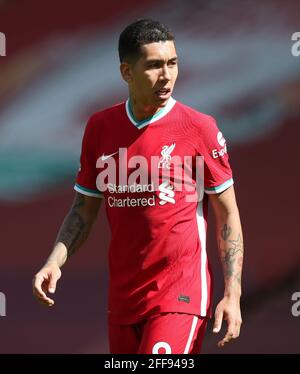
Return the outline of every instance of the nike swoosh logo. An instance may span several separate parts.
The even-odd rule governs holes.
[[[103,154],[101,157],[101,161],[104,161],[118,153],[119,151],[116,152],[109,155],[107,155]]]

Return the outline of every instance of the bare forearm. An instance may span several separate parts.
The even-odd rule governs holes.
[[[97,210],[91,214],[87,215],[84,210],[86,202],[84,196],[78,194],[76,198],[70,211],[66,217],[60,229],[55,242],[54,248],[47,261],[48,263],[53,261],[57,263],[59,267],[63,266],[67,259],[73,254],[80,248],[87,238],[89,234],[93,224],[96,214]]]
[[[238,210],[234,211],[236,212],[229,213],[220,218],[217,224],[217,238],[219,245],[219,253],[223,268],[225,285],[225,295],[229,295],[233,293],[240,295],[241,293],[241,282],[244,250],[243,243],[243,237],[241,225]]]
[[[57,242],[59,243],[56,243],[53,250],[48,258],[46,262],[46,264],[48,264],[52,262],[56,263],[60,268],[63,266],[66,261],[68,256],[67,251],[67,247],[61,242]]]
[[[216,334],[220,331],[222,324],[222,320],[227,320],[227,332],[223,339],[218,342],[218,347],[223,347],[225,343],[239,336],[242,321],[240,304],[241,288],[241,282],[244,250],[243,245],[243,238],[241,224],[233,185],[219,194],[214,194],[210,195],[210,200],[214,209],[216,219],[217,237],[219,248],[219,254],[223,268],[225,285],[224,296],[218,304],[215,313],[215,321],[213,330]]]
[[[91,228],[91,225],[86,222],[82,216],[78,213],[75,214],[71,211],[63,223],[60,229],[55,243],[54,248],[49,257],[47,262],[56,262],[60,268],[62,267],[68,258],[78,250],[87,238]]]
[[[84,243],[88,236],[93,222],[87,220],[83,215],[80,210],[75,207],[73,207],[69,214],[68,214],[59,231],[56,241],[56,243],[63,243],[67,250],[67,256],[70,256]]]

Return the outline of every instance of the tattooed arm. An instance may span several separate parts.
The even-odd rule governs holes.
[[[60,267],[64,264],[67,259],[84,243],[88,236],[98,212],[102,200],[98,198],[90,197],[77,192],[73,204],[60,229],[55,244],[54,250],[49,257],[48,261],[56,261]]]
[[[225,337],[217,344],[220,348],[226,343],[239,336],[241,324],[242,323],[240,306],[241,286],[241,281],[244,249],[243,246],[243,237],[238,208],[236,202],[234,188],[230,187],[225,191],[219,194],[209,196],[213,207],[216,219],[217,239],[219,246],[219,256],[222,264],[224,276],[224,296],[217,306],[215,313],[215,321],[213,330],[216,334],[221,330],[222,320],[227,320],[227,331]]]
[[[76,193],[73,204],[60,229],[55,243],[54,248],[45,264],[39,272],[35,276],[33,280],[33,292],[37,299],[46,305],[50,306],[54,305],[54,301],[46,295],[46,292],[55,293],[56,284],[61,275],[60,269],[66,261],[85,241],[89,234],[98,212],[102,199],[86,196],[80,193]]]

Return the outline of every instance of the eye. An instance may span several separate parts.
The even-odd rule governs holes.
[[[177,65],[177,61],[170,61],[168,64],[168,66],[176,66]]]
[[[154,63],[150,63],[148,66],[149,69],[155,69],[159,68],[159,63],[155,62]]]

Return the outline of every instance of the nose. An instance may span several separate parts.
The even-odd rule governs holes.
[[[167,65],[163,65],[165,66],[162,68],[161,76],[161,80],[168,81],[172,80],[171,79],[171,78],[168,66]]]

